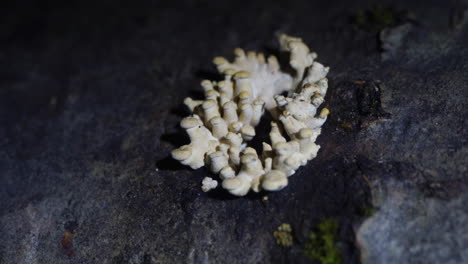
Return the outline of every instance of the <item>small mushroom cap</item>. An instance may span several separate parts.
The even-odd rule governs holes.
[[[243,155],[242,155],[241,159],[241,163],[244,164],[254,163],[254,162],[258,161],[258,160],[257,156],[251,153],[247,153]]]
[[[271,72],[275,72],[279,71],[280,68],[277,58],[273,56],[270,56],[268,59],[268,70]]]
[[[249,92],[245,91],[244,91],[239,94],[239,98],[240,100],[247,99],[251,97],[251,94]]]
[[[227,190],[238,188],[241,184],[242,186],[242,181],[240,179],[236,178],[228,178],[223,181],[222,185],[225,189],[229,189]]]
[[[264,62],[265,64],[265,57],[263,53],[259,53],[258,52],[257,57],[258,62],[263,64]]]
[[[235,56],[240,57],[244,57],[245,55],[245,51],[243,49],[239,48],[235,48],[234,51]]]
[[[238,140],[239,136],[238,134],[231,132],[230,132],[226,135],[226,139],[231,140]]]
[[[272,150],[272,146],[269,144],[265,142],[263,142],[262,145],[263,151],[270,151]]]
[[[253,104],[256,105],[264,105],[265,103],[262,99],[258,98],[254,100]]]
[[[287,45],[289,49],[293,49],[299,47],[300,47],[300,42],[296,41],[289,41],[287,44]]]
[[[267,60],[268,60],[268,63],[271,64],[278,64],[278,60],[276,56],[272,55],[270,55]]]
[[[240,72],[236,72],[233,77],[234,77],[235,80],[242,79],[246,79],[250,77],[251,76],[250,72],[246,71],[238,71]]]
[[[240,131],[243,125],[242,122],[234,122],[230,124],[230,127],[232,131],[236,132]]]
[[[184,103],[187,104],[188,104],[194,101],[192,98],[188,97],[187,97],[184,99]]]
[[[323,79],[319,80],[318,84],[319,83],[320,84],[324,84],[328,83],[328,78],[324,77]]]
[[[288,44],[289,48],[292,50],[296,49],[301,50],[308,54],[310,51],[308,47],[301,41],[295,40],[297,41],[290,41]],[[307,64],[309,67],[312,62],[311,62]]]
[[[202,105],[203,109],[209,109],[216,106],[217,104],[218,103],[214,100],[210,99],[211,100],[206,100]]]
[[[212,160],[213,159],[224,156],[224,153],[221,151],[217,151],[210,153],[209,156]]]
[[[235,171],[229,166],[224,167],[220,172],[220,175],[222,179],[232,178],[235,177]]]
[[[222,181],[222,187],[227,190],[232,194],[238,196],[242,196],[246,195],[250,188],[250,184],[244,180],[237,177],[233,177],[235,178],[228,178]]]
[[[223,120],[220,116],[216,116],[214,117],[211,119],[210,119],[209,123],[210,121],[211,125],[215,126],[223,123],[224,122],[224,118]]]
[[[236,133],[230,132],[226,135],[225,139],[226,138],[230,143],[230,148],[237,147],[239,147],[242,143],[242,139],[241,135]]]
[[[248,57],[256,57],[256,52],[252,51],[248,51],[247,54]]]
[[[194,112],[193,111],[195,108],[196,107],[200,105],[203,101],[197,100],[193,100],[192,98],[188,97],[187,96],[184,100],[184,104],[189,108],[190,112]]]
[[[212,82],[209,80],[202,80],[200,84],[203,88],[210,87],[212,87]]]
[[[186,145],[174,150],[171,153],[173,158],[179,161],[182,161],[188,159],[192,154],[192,147],[188,145]]]
[[[286,142],[278,142],[274,147],[274,148],[278,154],[284,154],[292,150],[291,146]]]
[[[246,125],[242,127],[241,130],[242,135],[246,136],[253,137],[256,135],[255,130],[255,128],[249,125]]]
[[[225,152],[229,149],[230,145],[229,144],[221,143],[217,146],[217,150]]]
[[[304,128],[299,131],[299,137],[304,139],[305,138],[309,138],[313,136],[313,130],[309,128]]]
[[[225,70],[224,69],[223,74],[224,74],[228,76],[231,76],[235,74],[237,72],[233,69],[230,68]]]
[[[256,156],[257,157],[258,157],[257,153],[255,149],[251,147],[246,147],[243,152],[245,154],[252,154]]]
[[[226,91],[228,87],[227,86],[226,82],[223,80],[221,82],[220,80],[217,84],[217,85],[219,89],[219,91]]]
[[[215,98],[218,97],[218,93],[214,90],[209,90],[205,92],[207,93],[205,94],[206,98],[209,98],[211,100],[217,99]]]
[[[237,109],[237,104],[235,102],[231,101],[227,101],[223,106],[224,109],[233,108],[233,109]]]
[[[180,125],[181,125],[182,128],[187,129],[193,128],[198,126],[203,125],[199,118],[193,117],[187,117],[182,120]]]
[[[223,57],[219,56],[217,58],[216,56],[213,60],[213,63],[217,65],[229,63],[227,59]]]
[[[321,111],[321,112],[319,116],[320,118],[324,118],[329,115],[330,112],[328,108],[323,108]]]
[[[288,185],[288,180],[286,175],[284,172],[277,170],[272,170],[266,174],[262,182],[262,188],[268,191],[275,191],[283,189],[284,187]]]

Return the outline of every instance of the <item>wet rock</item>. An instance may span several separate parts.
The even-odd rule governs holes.
[[[387,60],[398,55],[398,50],[400,49],[407,34],[409,34],[414,25],[408,23],[396,26],[384,28],[379,35],[380,42],[381,40],[382,56],[381,54],[383,60]]]
[[[397,183],[393,182],[387,186],[388,192],[380,205],[377,213],[362,224],[357,235],[361,248],[362,259],[364,263],[417,263],[424,259],[426,263],[466,263],[468,259],[468,241],[466,221],[468,221],[468,214],[464,208],[468,200],[468,195],[465,193],[456,198],[449,201],[425,197],[420,193],[404,188]]]
[[[324,219],[335,219],[339,225],[337,238],[345,263],[360,263],[361,252],[365,263],[386,262],[462,263],[466,255],[465,214],[461,204],[466,201],[467,139],[466,121],[468,42],[466,24],[462,23],[454,31],[449,25],[452,4],[442,5],[437,0],[420,3],[401,0],[394,4],[416,13],[423,26],[414,28],[391,60],[382,62],[376,31],[357,30],[346,19],[358,9],[369,9],[368,1],[309,2],[305,1],[291,2],[287,9],[270,1],[226,2],[183,1],[183,5],[170,2],[142,1],[124,8],[115,1],[67,2],[68,8],[51,0],[47,6],[30,0],[1,11],[0,57],[4,66],[0,73],[0,218],[0,263],[310,263],[303,250],[314,228]],[[325,104],[331,114],[318,139],[321,148],[317,157],[290,179],[288,187],[281,192],[253,194],[239,199],[217,192],[203,193],[200,189],[201,180],[210,173],[204,170],[191,170],[168,159],[169,151],[187,140],[177,124],[185,113],[181,109],[183,98],[198,93],[200,80],[215,72],[209,61],[216,55],[228,55],[238,46],[268,53],[275,50],[274,35],[278,30],[300,36],[318,52],[321,62],[331,67],[329,79],[330,85]],[[274,233],[282,223],[290,224],[294,244],[286,248],[276,244]],[[362,221],[375,209],[376,213],[361,226]],[[357,245],[355,230],[360,235]]]

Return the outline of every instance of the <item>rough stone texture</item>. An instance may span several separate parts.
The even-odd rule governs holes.
[[[467,227],[468,215],[466,211],[466,205],[468,201],[468,196],[465,192],[458,198],[447,201],[424,197],[420,194],[410,191],[396,183],[391,183],[379,211],[376,215],[363,223],[358,234],[358,239],[362,243],[363,263],[421,263],[424,258],[424,263],[466,263],[468,259],[468,245]]]
[[[263,1],[254,2],[190,1],[183,3],[140,1],[129,6],[113,1],[30,1],[24,0],[0,11],[0,199],[0,263],[309,263],[302,251],[310,231],[324,217],[338,218],[340,225],[340,243],[347,263],[358,263],[360,251],[366,263],[467,263],[466,202],[468,153],[465,103],[468,99],[468,22],[465,1],[378,1],[382,5],[412,13],[412,26],[384,62],[378,32],[358,27],[351,19],[356,12],[373,8],[373,1],[288,1],[288,5]],[[323,147],[316,158],[290,178],[290,185],[283,191],[236,198],[217,192],[204,194],[200,190],[201,179],[210,172],[203,170],[192,171],[169,159],[169,150],[188,141],[177,124],[184,114],[182,103],[184,97],[198,94],[200,78],[217,78],[210,59],[218,55],[229,56],[235,47],[275,52],[274,34],[279,31],[302,37],[319,55],[320,62],[330,66],[330,86],[325,106],[332,112],[317,142]],[[283,223],[291,223],[295,243],[290,249],[277,246],[272,233]],[[372,202],[379,211],[361,226],[364,211]]]

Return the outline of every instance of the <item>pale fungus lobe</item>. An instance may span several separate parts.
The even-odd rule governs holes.
[[[172,151],[172,157],[181,163],[195,169],[205,166],[215,174],[218,174],[221,186],[233,195],[244,196],[250,191],[259,192],[260,190],[275,191],[280,190],[287,186],[289,176],[293,175],[300,166],[306,165],[308,161],[316,157],[320,147],[315,142],[329,113],[327,108],[318,109],[323,102],[328,86],[327,75],[329,68],[315,61],[317,54],[311,51],[301,39],[282,34],[279,37],[280,50],[289,54],[289,66],[294,72],[286,72],[281,70],[278,60],[275,56],[265,57],[262,53],[246,52],[240,48],[234,49],[235,57],[233,63],[222,57],[216,57],[213,61],[219,72],[225,76],[222,81],[203,80],[201,84],[205,97],[204,101],[185,98],[184,103],[192,114],[181,121],[181,127],[185,129],[190,138],[190,144],[182,146]],[[270,142],[263,142],[263,149],[261,154],[247,144],[259,133],[256,129],[266,109],[273,118],[269,134]],[[206,192],[218,187],[218,181],[206,176],[202,183],[202,190]]]
[[[218,184],[218,182],[209,177],[205,177],[202,182],[202,191],[207,192],[211,190],[216,188]]]

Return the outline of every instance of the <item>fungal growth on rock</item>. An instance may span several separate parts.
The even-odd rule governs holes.
[[[319,106],[323,103],[328,85],[327,74],[330,69],[315,61],[317,54],[310,51],[301,39],[281,34],[279,40],[281,51],[289,54],[289,65],[295,73],[291,74],[281,70],[276,56],[265,57],[262,53],[246,52],[239,48],[234,50],[235,58],[232,63],[223,57],[216,57],[214,61],[219,72],[224,75],[224,80],[218,82],[207,80],[201,82],[205,97],[204,101],[187,98],[183,101],[192,114],[181,121],[181,127],[186,130],[191,142],[172,151],[172,157],[195,170],[205,165],[222,180],[221,186],[232,194],[238,196],[244,196],[251,190],[258,192],[262,190],[274,191],[282,189],[288,184],[288,177],[294,174],[297,169],[316,157],[320,146],[314,143],[330,111],[325,107],[318,113]],[[263,142],[263,150],[260,154],[253,148],[248,146],[248,142],[256,136],[256,128],[265,110],[269,112],[275,121],[271,122],[270,142]],[[202,182],[204,192],[218,187],[218,182],[207,176]]]

